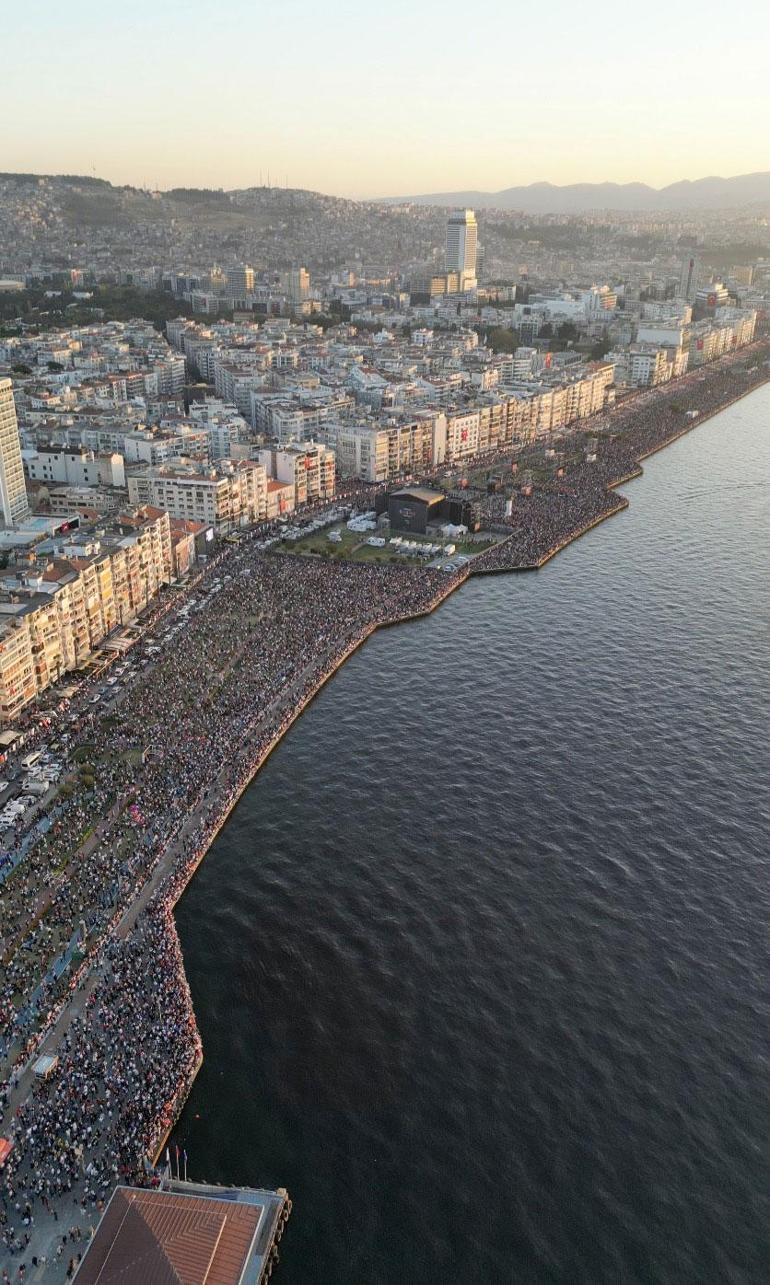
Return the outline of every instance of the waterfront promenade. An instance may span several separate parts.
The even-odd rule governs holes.
[[[770,379],[770,341],[760,340],[750,348],[738,351],[710,367],[697,370],[676,382],[675,387],[665,385],[633,397],[585,431],[597,438],[595,461],[586,461],[586,450],[564,467],[564,477],[554,476],[548,484],[535,487],[531,496],[517,495],[511,516],[505,517],[503,497],[485,496],[481,504],[486,520],[495,523],[498,530],[510,528],[511,536],[473,561],[473,572],[536,570],[573,540],[628,506],[615,488],[642,473],[641,462]],[[569,448],[570,437],[565,438],[565,451]]]
[[[2,1264],[13,1280],[24,1263],[26,1279],[63,1280],[80,1243],[59,1225],[87,1234],[116,1178],[141,1179],[178,1115],[202,1053],[172,918],[172,906],[248,781],[315,692],[375,628],[430,611],[466,578],[467,568],[452,576],[436,571],[262,556],[248,542],[227,552],[147,635],[139,654],[160,646],[159,656],[106,716],[86,706],[71,731],[93,774],[93,786],[73,791],[50,833],[41,837],[3,889],[3,939],[15,944],[0,997],[4,1033],[15,1050],[13,1076],[3,1089],[5,1112],[1,1132],[15,1143],[3,1174]],[[601,441],[600,470],[578,464],[564,479],[568,504],[540,499],[534,549],[542,553],[577,536],[588,518],[601,519],[594,505],[640,458],[700,421],[676,421],[651,398],[628,417],[625,435]],[[23,1049],[13,1044],[16,1007],[66,936],[85,922],[87,954],[77,981],[70,976],[48,997],[59,1021],[46,1040],[31,1032]],[[703,418],[768,377],[766,368],[753,378],[727,365],[687,387]],[[49,1083],[33,1084],[28,1062],[41,1047],[59,1052],[60,1067]],[[36,918],[41,888],[54,889],[42,918]],[[187,609],[180,632],[169,637],[173,622]],[[54,1238],[68,1235],[60,1255]]]
[[[87,894],[96,908],[90,927],[90,952],[102,962],[64,1012],[45,1047],[57,1048],[61,1063],[50,1083],[33,1086],[28,1063],[40,1047],[35,1040],[27,1047],[9,1088],[4,1130],[16,1143],[3,1175],[10,1198],[3,1231],[9,1256],[21,1262],[39,1249],[48,1218],[44,1205],[77,1199],[90,1214],[117,1178],[142,1178],[144,1157],[154,1155],[181,1105],[200,1058],[200,1048],[170,912],[173,902],[249,778],[317,689],[376,626],[431,609],[463,578],[396,568],[332,566],[287,558],[263,558],[248,545],[231,554],[216,572],[214,587],[197,594],[183,641],[163,658],[106,721],[88,712],[79,736],[97,770],[102,754],[113,786],[115,750],[136,768],[137,749],[145,760],[121,795],[125,805],[112,836],[105,835],[83,870],[70,863],[69,896],[55,902],[57,916],[82,914]],[[98,913],[101,892],[108,877],[119,877],[121,903],[131,908],[121,916],[110,903]],[[23,935],[24,895],[11,901],[13,939]],[[72,806],[77,827],[84,817]]]

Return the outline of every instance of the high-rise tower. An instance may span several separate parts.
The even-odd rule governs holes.
[[[446,252],[446,273],[460,273],[462,290],[474,289],[476,285],[476,263],[478,230],[474,210],[466,209],[450,214],[447,223]]]
[[[687,252],[681,262],[680,278],[678,290],[678,296],[690,302],[694,302],[699,285],[700,267],[696,251],[692,250]]]
[[[237,298],[254,292],[255,278],[254,269],[248,265],[237,265],[228,269],[226,276],[228,288]]]
[[[11,527],[25,518],[29,511],[21,452],[19,433],[11,380],[0,379],[0,505],[3,527]]]

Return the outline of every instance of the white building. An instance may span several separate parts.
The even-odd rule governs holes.
[[[678,296],[690,302],[694,302],[699,285],[700,275],[700,264],[696,253],[692,251],[687,253],[683,258],[681,264],[678,291]]]
[[[336,464],[334,451],[323,444],[312,442],[260,450],[258,459],[272,479],[293,486],[296,506],[317,500],[328,500],[334,498],[336,482]]]
[[[299,305],[308,299],[310,294],[310,274],[306,268],[302,267],[285,273],[285,290],[290,302],[294,305]]]
[[[234,296],[238,297],[254,291],[255,277],[253,268],[247,265],[238,265],[228,269],[226,276],[228,289]]]
[[[128,477],[129,498],[132,504],[149,504],[167,512],[171,517],[205,523],[225,532],[265,520],[267,513],[267,477],[265,469],[259,462],[239,461],[198,472],[193,470],[149,469]]]
[[[451,213],[447,222],[446,245],[446,270],[448,274],[455,272],[459,273],[461,290],[473,290],[476,286],[476,266],[478,230],[474,211],[470,209]]]
[[[64,483],[72,486],[87,487],[108,486],[125,487],[125,473],[123,455],[116,453],[105,453],[98,455],[89,450],[72,450],[56,447],[41,447],[37,452],[24,452],[23,461],[25,472],[30,481],[49,483]]]
[[[684,341],[685,326],[675,321],[670,322],[640,322],[637,331],[637,342],[647,344],[651,344],[662,347],[682,348]]]
[[[28,515],[29,511],[21,452],[19,433],[11,379],[1,379],[0,384],[0,507],[2,511],[2,522],[5,527],[11,527]]]

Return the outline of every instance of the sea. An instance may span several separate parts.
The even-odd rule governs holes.
[[[579,540],[537,573],[474,578],[427,619],[379,632],[354,655],[303,714],[249,788],[177,908],[177,920],[206,1058],[172,1141],[187,1151],[191,1179],[287,1188],[294,1202],[275,1279],[287,1285],[654,1282],[659,1285],[770,1281],[770,386],[764,386],[645,463],[643,478],[623,487],[631,507]]]

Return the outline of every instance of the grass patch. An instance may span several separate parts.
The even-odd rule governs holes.
[[[427,566],[432,559],[421,557],[418,553],[404,554],[396,552],[398,547],[386,542],[384,547],[370,546],[367,542],[369,533],[350,532],[343,528],[331,528],[340,531],[342,538],[338,543],[328,540],[328,532],[313,533],[295,542],[286,541],[275,547],[276,552],[320,558],[331,561],[372,562],[390,565]],[[493,537],[480,541],[449,538],[446,542],[438,537],[398,533],[409,539],[422,543],[443,545],[449,543],[455,546],[454,555],[439,553],[436,557],[448,557],[460,554],[472,555],[481,553],[499,542]]]

